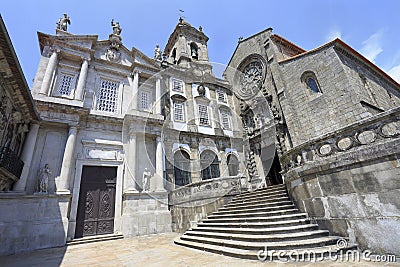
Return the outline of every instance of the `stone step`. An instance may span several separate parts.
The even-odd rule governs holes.
[[[179,239],[188,241],[201,243],[213,245],[217,245],[234,248],[238,248],[250,250],[262,250],[266,247],[271,250],[286,250],[306,248],[311,248],[336,244],[340,237],[331,236],[325,237],[319,237],[300,240],[290,241],[275,241],[263,242],[243,241],[223,239],[206,237],[194,236],[189,236],[185,234]]]
[[[230,202],[224,207],[233,207],[247,205],[248,205],[267,204],[279,201],[290,201],[289,197],[287,196],[281,196],[283,197],[279,197],[273,198],[265,199],[250,201],[242,201],[234,203]]]
[[[329,232],[325,230],[318,230],[298,232],[291,233],[271,234],[254,234],[248,233],[244,234],[238,233],[222,233],[202,231],[198,231],[194,229],[186,232],[185,235],[190,236],[203,237],[228,240],[244,241],[259,242],[275,242],[279,241],[282,242],[298,240],[300,242],[307,239],[329,236]]]
[[[241,194],[240,194],[241,196],[250,195],[255,193],[264,192],[272,192],[278,190],[285,189],[286,191],[286,185],[282,184],[281,185],[269,186],[264,188],[253,190],[255,191],[248,191]]]
[[[265,191],[256,192],[252,194],[243,195],[243,194],[238,195],[235,199],[245,199],[250,197],[261,196],[267,196],[279,193],[287,193],[286,187],[285,189],[281,189],[267,192]]]
[[[252,205],[247,205],[247,204],[235,206],[231,206],[229,207],[225,206],[219,209],[218,211],[228,211],[241,210],[247,208],[256,208],[273,207],[287,205],[292,204],[292,202],[288,200],[286,201],[280,201],[268,203],[264,203]]]
[[[290,208],[274,210],[265,212],[249,212],[245,213],[227,214],[218,214],[218,213],[210,215],[206,218],[214,219],[212,218],[239,218],[248,217],[246,218],[261,216],[276,215],[280,215],[297,213],[300,211],[296,208],[291,208],[294,207],[293,204]]]
[[[230,203],[244,203],[252,201],[264,200],[268,200],[280,197],[285,197],[289,198],[289,197],[286,191],[285,193],[276,193],[263,196],[258,196],[250,197],[239,199],[234,198]]]
[[[218,214],[232,214],[249,213],[253,213],[266,212],[279,210],[283,209],[287,209],[294,208],[294,206],[291,202],[290,204],[275,206],[264,207],[254,208],[246,208],[231,210],[219,210],[215,212],[211,213],[211,215]]]
[[[68,241],[66,243],[67,246],[82,244],[98,242],[114,240],[121,239],[123,239],[123,235],[121,234],[107,234],[103,235],[89,236],[87,237],[79,238]]]
[[[256,228],[251,228],[246,225],[239,225],[243,227],[226,226],[225,224],[215,225],[208,225],[204,224],[201,226],[197,226],[191,230],[198,231],[214,232],[221,233],[244,234],[258,235],[273,234],[292,233],[296,233],[306,231],[311,231],[318,230],[318,224],[299,224],[296,221],[297,225],[293,225],[277,227],[264,228],[260,227]]]
[[[244,223],[249,222],[272,222],[283,221],[293,219],[303,219],[307,218],[307,214],[306,213],[302,213],[296,212],[297,213],[285,214],[278,215],[272,216],[262,216],[254,217],[256,216],[248,217],[235,218],[229,217],[225,217],[209,218],[209,217],[203,220],[204,223],[209,222],[215,223],[216,222],[237,222],[235,223],[242,222]]]
[[[267,250],[267,253],[259,253],[266,251],[263,249],[262,251],[256,250],[248,250],[244,249],[227,247],[218,245],[205,244],[201,243],[182,240],[180,238],[176,238],[174,241],[175,244],[200,250],[224,255],[234,257],[245,259],[271,261],[289,257],[289,255],[309,255],[313,255],[318,259],[325,257],[329,255],[336,255],[336,251],[341,250],[335,245],[315,247],[311,250],[307,249],[285,250],[279,250],[275,251]],[[279,258],[278,259],[278,255],[285,255]],[[303,260],[300,257],[298,261]],[[314,258],[310,258],[309,261],[312,259]]]
[[[273,228],[281,226],[294,226],[311,225],[311,221],[307,218],[293,219],[293,220],[290,218],[286,220],[271,221],[269,222],[260,221],[246,222],[219,222],[221,221],[214,222],[210,222],[210,220],[203,222],[197,224],[197,228],[208,227],[224,227],[229,228],[246,229]]]

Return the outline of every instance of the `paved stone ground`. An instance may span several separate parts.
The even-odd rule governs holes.
[[[142,266],[140,267],[155,266],[165,267],[170,266],[176,267],[185,266],[199,266],[203,267],[210,266],[238,266],[242,267],[247,266],[317,266],[315,265],[327,266],[400,266],[400,264],[389,263],[385,264],[380,264],[369,262],[335,262],[327,260],[321,263],[267,263],[250,260],[239,259],[196,250],[174,245],[172,240],[180,235],[175,233],[163,234],[119,240],[107,241],[95,243],[76,245],[66,247],[46,249],[4,257],[0,257],[0,266],[61,266]]]

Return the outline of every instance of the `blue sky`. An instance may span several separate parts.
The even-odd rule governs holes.
[[[312,49],[338,37],[368,58],[400,82],[400,1],[347,0],[301,1],[255,1],[251,0],[241,1],[212,0],[194,1],[189,0],[155,1],[120,1],[116,0],[86,1],[71,0],[65,1],[31,1],[14,0],[2,2],[0,12],[6,25],[29,85],[31,85],[39,62],[39,47],[37,39],[37,31],[54,34],[56,21],[66,12],[72,18],[68,31],[74,34],[97,34],[100,40],[106,39],[111,31],[110,22],[113,18],[121,24],[124,45],[129,48],[134,46],[152,58],[156,42],[164,47],[179,18],[179,9],[184,10],[185,19],[195,27],[202,26],[204,31],[210,38],[208,44],[210,61],[227,64],[236,46],[239,36],[247,37],[271,26],[276,33],[295,43],[306,50]]]

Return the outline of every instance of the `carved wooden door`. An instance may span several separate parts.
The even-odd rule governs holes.
[[[117,167],[112,167],[84,166],[82,172],[81,184],[79,198],[76,225],[75,238],[95,235],[110,234],[114,232],[115,193],[116,185]]]

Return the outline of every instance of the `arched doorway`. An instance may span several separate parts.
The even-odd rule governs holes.
[[[239,171],[239,162],[237,158],[234,154],[229,154],[227,157],[227,161],[229,176],[234,176],[238,175]]]
[[[275,154],[273,158],[263,157],[262,158],[262,162],[264,170],[264,174],[266,175],[265,179],[267,185],[274,185],[281,184],[284,182],[280,173],[282,169],[279,160],[276,150],[275,149]]]
[[[220,170],[219,163],[220,163],[217,156],[213,151],[209,150],[206,150],[201,153],[200,157],[201,165],[201,174],[202,180],[205,180],[220,177]]]
[[[183,150],[179,150],[175,152],[174,157],[174,170],[175,182],[175,186],[183,186],[188,184],[191,183],[190,161],[190,157],[188,153]]]

